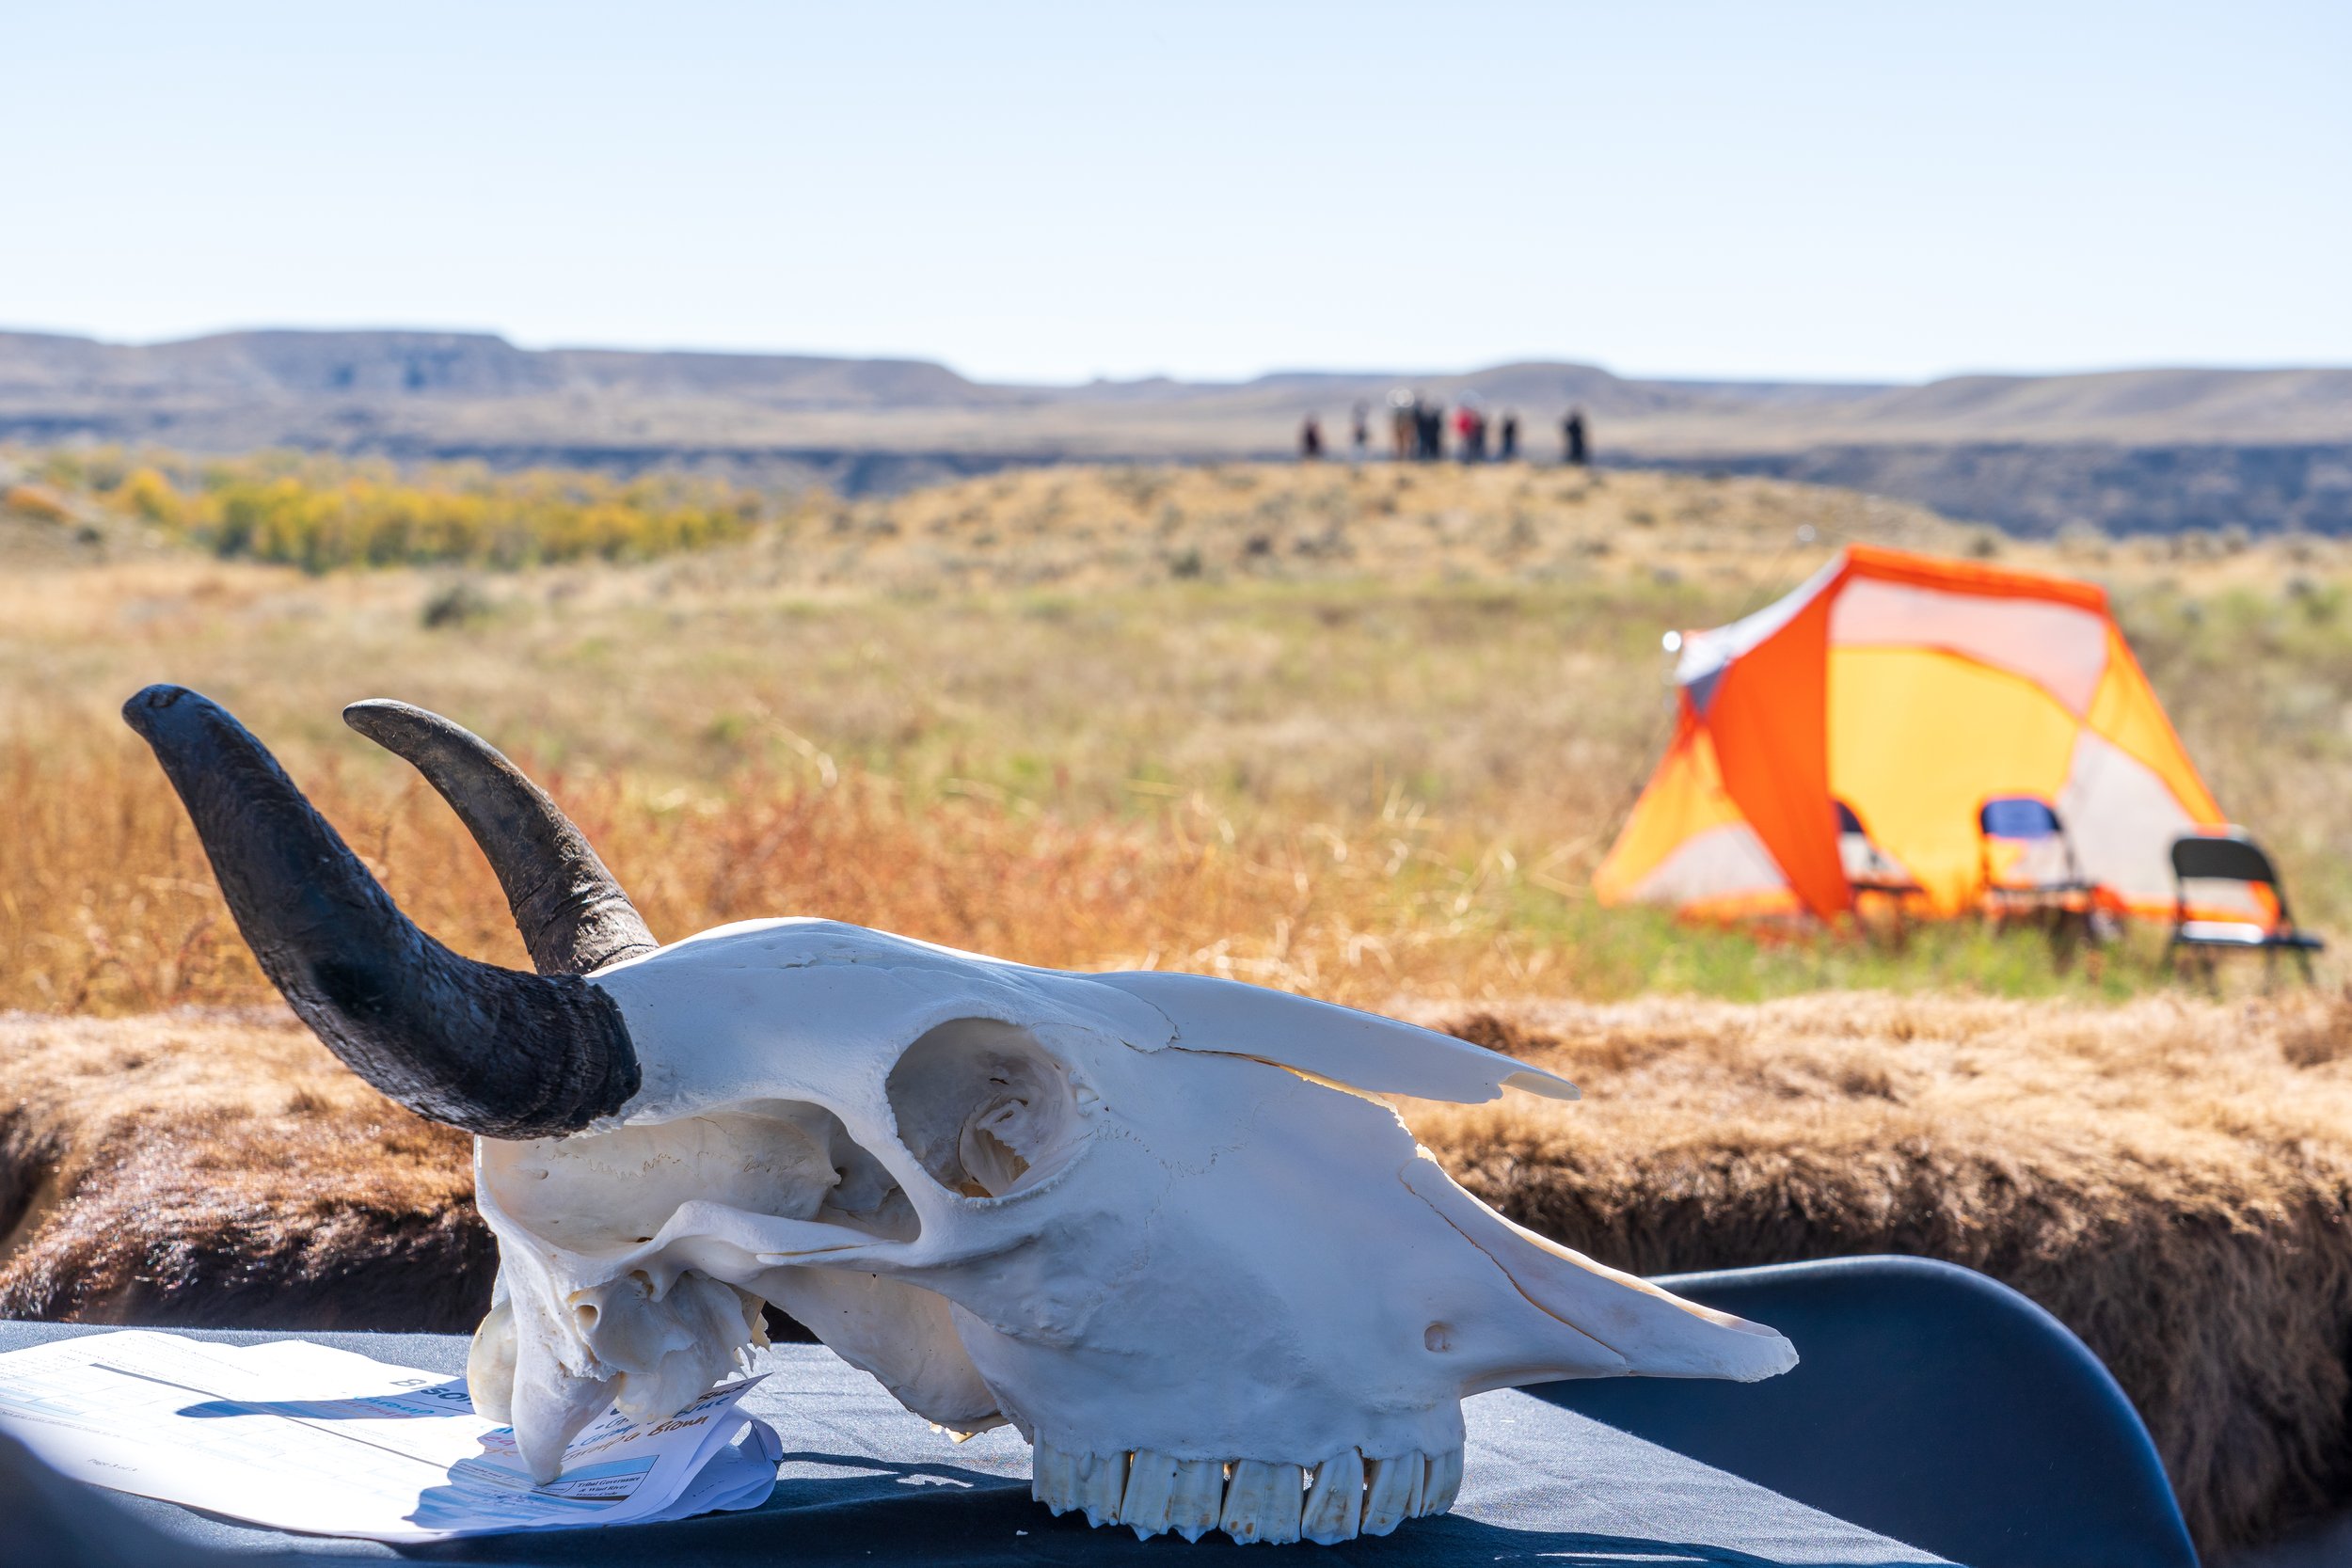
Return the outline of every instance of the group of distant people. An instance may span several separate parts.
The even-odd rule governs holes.
[[[1436,462],[1451,456],[1461,462],[1517,461],[1520,456],[1520,422],[1517,411],[1507,409],[1492,420],[1475,393],[1467,393],[1450,413],[1444,403],[1425,398],[1416,389],[1400,388],[1389,397],[1391,455],[1393,461]],[[1571,408],[1561,420],[1562,460],[1571,466],[1588,466],[1591,456],[1583,410]],[[1359,401],[1351,411],[1351,459],[1360,463],[1371,455],[1372,412],[1369,404]],[[1299,441],[1301,459],[1311,462],[1324,457],[1327,446],[1318,416],[1310,412],[1301,423]],[[1448,422],[1453,432],[1451,454],[1448,449]]]

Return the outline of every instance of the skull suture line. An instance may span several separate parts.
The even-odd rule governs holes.
[[[1236,983],[1164,974],[1078,974],[1027,968],[825,921],[749,922],[658,947],[601,864],[553,804],[481,741],[437,717],[391,704],[355,705],[352,723],[417,763],[484,843],[542,974],[531,976],[463,960],[409,926],[258,744],[221,709],[179,689],[151,688],[125,707],[187,802],[243,930],[294,1007],[362,1075],[421,1113],[477,1132],[477,1198],[501,1246],[501,1287],[469,1365],[477,1406],[510,1420],[533,1473],[548,1478],[566,1441],[610,1402],[642,1419],[668,1416],[726,1373],[775,1302],[923,1418],[960,1433],[1011,1422],[1033,1443],[1040,1500],[1138,1532],[1335,1542],[1449,1508],[1461,1478],[1461,1399],[1488,1388],[1581,1375],[1768,1377],[1795,1363],[1785,1338],[1596,1264],[1509,1223],[1453,1182],[1375,1094],[1484,1101],[1514,1087],[1568,1099],[1572,1085],[1445,1035]]]

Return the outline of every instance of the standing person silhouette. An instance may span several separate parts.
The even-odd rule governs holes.
[[[1366,403],[1359,401],[1353,405],[1351,434],[1351,461],[1359,464],[1369,456],[1370,430],[1370,409]]]
[[[1589,462],[1589,451],[1585,420],[1581,408],[1572,408],[1563,421],[1564,458],[1569,466],[1587,466]]]
[[[1484,458],[1483,426],[1480,413],[1475,404],[1466,401],[1456,409],[1454,423],[1457,461],[1473,462]]]
[[[1391,417],[1393,460],[1403,462],[1413,456],[1418,445],[1418,394],[1402,387],[1391,391],[1389,400]]]
[[[1519,421],[1516,410],[1506,410],[1502,417],[1499,428],[1499,461],[1515,462],[1518,455]]]
[[[1323,455],[1323,436],[1317,417],[1311,413],[1305,417],[1300,429],[1300,453],[1302,461],[1316,461]]]

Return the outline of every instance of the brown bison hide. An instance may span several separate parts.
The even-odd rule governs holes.
[[[431,1330],[469,1333],[487,1307],[497,1251],[471,1205],[470,1139],[421,1120],[360,1083],[285,1012],[111,1020],[0,1015],[0,1316],[174,1326]]]
[[[1534,1003],[1483,1011],[1401,1003],[1398,1009],[1563,1071],[1587,1090],[1577,1105],[1517,1097],[1481,1107],[1404,1103],[1406,1120],[1469,1186],[1510,1214],[1604,1260],[1647,1274],[1889,1250],[1948,1259],[2002,1277],[2055,1312],[2103,1355],[2147,1418],[2200,1541],[2210,1547],[2262,1538],[2346,1497],[2352,1429],[2352,1005],[2238,1006],[2152,1000],[2108,1008],[1939,998],[1834,995],[1754,1006],[1655,1000],[1611,1006]],[[0,1017],[0,1314],[159,1324],[469,1330],[487,1303],[495,1249],[470,1206],[467,1139],[419,1121],[358,1083],[282,1012],[116,1020]]]

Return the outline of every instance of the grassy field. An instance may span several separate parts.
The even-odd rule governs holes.
[[[2098,576],[2223,804],[2278,848],[2306,917],[2333,927],[2352,914],[2352,619],[2344,612],[2352,557],[2333,543],[2214,540],[2020,546],[1899,505],[1767,481],[1502,467],[1035,469],[879,502],[775,506],[731,542],[647,562],[310,572],[218,554],[120,504],[128,483],[63,490],[60,515],[0,517],[0,938],[19,958],[0,979],[0,1006],[110,1012],[264,998],[173,800],[114,708],[149,680],[183,681],[227,702],[266,738],[425,923],[468,952],[518,958],[493,885],[444,811],[404,768],[340,726],[344,701],[392,694],[449,712],[518,755],[579,815],[666,936],[756,913],[819,912],[1045,963],[1205,969],[1356,1002],[1675,991],[1748,998],[1832,986],[2120,995],[2155,978],[2149,937],[2061,967],[2037,940],[1952,926],[1907,943],[1690,929],[1653,913],[1597,910],[1586,882],[1656,756],[1669,722],[1661,631],[1718,622],[1767,602],[1850,538],[1984,555]]]

